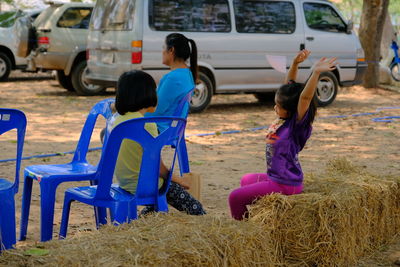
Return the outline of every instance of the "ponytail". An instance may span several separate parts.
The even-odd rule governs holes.
[[[188,39],[189,42],[191,46],[190,63],[190,67],[193,77],[194,82],[195,84],[197,83],[198,75],[198,71],[197,54],[197,47],[195,41],[191,39]]]
[[[181,59],[185,61],[190,57],[190,69],[192,73],[193,79],[195,83],[197,82],[198,74],[197,51],[197,47],[195,41],[191,39],[186,38],[183,34],[177,33],[170,33],[166,38],[165,42],[168,50],[174,48],[174,54],[175,58]]]

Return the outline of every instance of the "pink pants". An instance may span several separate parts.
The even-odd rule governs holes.
[[[252,204],[255,200],[263,196],[274,193],[280,193],[286,195],[290,195],[302,193],[303,185],[295,186],[290,186],[277,183],[269,179],[266,173],[250,173],[243,176],[241,180],[241,187],[236,189],[230,193],[229,198],[229,204],[231,212],[232,217],[237,220],[241,220],[247,216],[247,209],[246,205]]]

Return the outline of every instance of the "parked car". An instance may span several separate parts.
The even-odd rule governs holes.
[[[330,104],[335,98],[339,86],[348,86],[360,83],[365,66],[364,53],[357,37],[352,30],[352,23],[347,23],[334,5],[328,1],[314,0],[256,1],[250,0],[201,0],[195,1],[173,0],[98,0],[92,16],[88,40],[88,66],[86,79],[91,83],[103,86],[114,86],[122,73],[134,69],[141,69],[148,72],[158,80],[169,70],[162,64],[161,56],[162,46],[166,35],[172,32],[181,32],[196,41],[199,51],[200,82],[195,91],[191,105],[191,111],[202,111],[207,107],[213,94],[228,93],[253,93],[261,100],[265,100],[269,92],[276,91],[284,80],[284,73],[277,72],[266,59],[266,55],[278,55],[287,56],[287,67],[300,49],[305,48],[312,51],[311,57],[301,67],[299,73],[299,81],[303,82],[308,78],[313,61],[323,56],[337,57],[339,64],[336,71],[321,74],[316,97],[321,107]]]
[[[100,86],[92,85],[85,82],[84,76],[86,65],[86,45],[89,23],[93,8],[93,4],[75,2],[67,3],[49,2],[50,6],[41,13],[33,23],[31,27],[27,22],[19,32],[19,50],[24,55],[26,50],[28,55],[28,70],[32,71],[43,70],[55,70],[57,74],[56,76],[61,86],[70,91],[75,91],[80,95],[91,95],[103,92],[107,88]],[[27,45],[29,39],[28,34],[32,30],[37,41],[34,47]]]
[[[0,12],[0,81],[5,81],[9,76],[11,71],[17,69],[25,69],[27,65],[27,61],[25,58],[17,56],[17,51],[15,45],[16,40],[16,36],[13,34],[15,30],[16,24],[15,22],[19,19],[25,18],[26,19],[32,21],[39,15],[42,10],[28,10],[24,11],[20,10],[13,10],[7,11]]]

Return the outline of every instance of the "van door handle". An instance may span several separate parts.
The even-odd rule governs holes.
[[[310,36],[305,38],[307,39],[305,40],[312,41],[314,40],[314,37]]]
[[[305,45],[306,44],[302,43],[300,45],[300,51],[305,49]]]

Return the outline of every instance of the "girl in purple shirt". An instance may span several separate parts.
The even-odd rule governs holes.
[[[320,73],[334,70],[336,65],[335,58],[330,59],[322,58],[313,65],[312,74],[305,85],[293,81],[297,78],[298,65],[308,58],[310,52],[302,49],[294,59],[287,75],[284,85],[279,88],[275,95],[275,104],[274,108],[278,118],[271,124],[267,132],[266,139],[266,173],[252,173],[244,175],[241,180],[241,186],[233,191],[229,196],[229,205],[231,210],[231,214],[234,219],[241,220],[248,216],[246,205],[252,204],[255,200],[263,196],[273,193],[279,193],[287,195],[298,194],[302,192],[303,186],[303,173],[298,158],[298,153],[302,150],[312,131],[312,125],[316,112],[316,105],[313,100]]]

